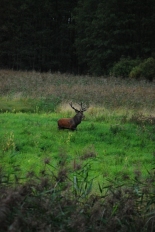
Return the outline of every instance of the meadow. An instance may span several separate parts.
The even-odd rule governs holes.
[[[56,74],[46,73],[11,71],[1,70],[1,95],[0,108],[2,113],[0,114],[1,130],[0,134],[1,152],[1,163],[8,168],[9,173],[13,172],[12,168],[18,166],[21,168],[23,175],[27,172],[31,170],[38,172],[44,164],[43,160],[49,157],[52,165],[56,167],[60,153],[67,155],[67,163],[71,173],[75,168],[75,164],[79,169],[88,162],[91,167],[91,175],[102,181],[107,178],[129,178],[133,176],[134,172],[140,171],[145,175],[153,166],[155,147],[154,148],[155,136],[154,114],[155,112],[155,83],[149,83],[143,80],[139,82],[111,77],[107,78],[103,77],[98,78],[86,76],[75,76],[64,74],[54,73]],[[73,117],[75,113],[68,104],[72,101],[78,109],[78,102],[83,102],[89,107],[85,114],[85,118],[78,127],[77,131],[58,130],[57,125],[57,119],[65,117]]]
[[[46,175],[59,176],[55,179],[62,183],[66,178],[73,183],[77,194],[81,194],[82,188],[85,190],[85,196],[90,193],[97,193],[101,195],[107,191],[107,186],[114,184],[118,186],[126,184],[129,186],[131,182],[140,177],[146,179],[154,173],[155,149],[155,83],[142,80],[138,81],[131,79],[123,79],[112,77],[104,77],[74,76],[70,74],[27,72],[7,70],[0,70],[0,121],[1,125],[0,134],[0,143],[1,149],[0,153],[1,165],[1,170],[5,171],[5,175],[1,173],[1,183],[25,183],[28,177],[44,175],[46,166]],[[77,131],[59,130],[57,126],[57,119],[65,117],[73,117],[75,114],[69,105],[72,101],[77,108],[79,103],[82,102],[87,105],[88,109],[85,113],[85,118],[78,127]],[[79,188],[78,179],[80,178],[82,186]],[[134,182],[134,191],[140,191],[136,189]],[[115,207],[111,210],[117,211]],[[109,218],[115,213],[111,213]],[[140,209],[138,205],[137,210]]]

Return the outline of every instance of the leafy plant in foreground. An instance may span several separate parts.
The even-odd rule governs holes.
[[[57,173],[56,168],[51,165],[51,160],[47,157],[44,161],[44,168],[37,177],[33,172],[30,172],[25,183],[12,185],[9,181],[0,183],[0,216],[1,230],[2,232],[11,231],[35,232],[40,231],[53,231],[57,232],[61,230],[66,231],[75,231],[80,232],[91,231],[89,232],[98,231],[112,232],[119,231],[135,232],[140,231],[154,231],[155,227],[154,220],[155,217],[154,212],[155,208],[154,193],[155,184],[154,177],[154,171],[149,171],[146,179],[143,179],[141,174],[138,170],[135,172],[134,179],[127,182],[127,184],[123,184],[118,178],[112,179],[108,179],[108,185],[98,184],[99,192],[93,193],[92,189],[93,183],[93,179],[89,178],[89,172],[91,168],[88,162],[80,171],[75,171],[73,174],[73,180],[69,179],[66,174],[64,177],[63,182],[59,179],[60,171],[66,164],[64,157],[64,162],[60,163],[58,172]],[[1,168],[1,177],[5,175]],[[66,187],[64,189],[64,183]]]

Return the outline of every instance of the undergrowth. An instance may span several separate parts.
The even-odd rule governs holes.
[[[92,192],[94,178],[89,179],[90,166],[87,163],[82,169],[78,170],[74,169],[71,178],[66,165],[67,156],[61,151],[59,155],[64,159],[57,163],[57,168],[54,167],[49,157],[44,160],[44,167],[37,176],[33,171],[27,173],[26,182],[21,185],[20,176],[15,175],[14,181],[10,182],[3,168],[0,169],[0,216],[1,232],[14,231],[32,232],[45,231],[77,231],[81,232],[90,231],[109,231],[113,232],[120,231],[144,232],[149,231],[154,231],[155,225],[155,204],[154,200],[155,184],[154,170],[150,171],[144,180],[140,172],[135,172],[133,181],[129,180],[127,184],[123,184],[116,177],[114,180],[108,179],[107,185],[101,182],[98,185],[98,193]]]

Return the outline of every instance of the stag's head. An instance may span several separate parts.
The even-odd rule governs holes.
[[[73,107],[72,103],[73,102],[69,103],[72,109],[74,109],[74,110],[76,114],[74,117],[75,117],[82,120],[84,117],[84,116],[83,112],[87,110],[86,106],[83,106],[83,105],[82,101],[80,104],[79,102],[80,109],[79,110],[74,107]]]

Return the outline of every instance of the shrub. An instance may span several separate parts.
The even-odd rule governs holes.
[[[36,232],[47,231],[53,231],[58,232],[62,231],[91,232],[97,231],[112,232],[118,231],[123,232],[139,231],[143,232],[150,231],[155,231],[155,216],[154,212],[155,208],[154,200],[155,196],[155,175],[154,171],[149,171],[147,178],[143,178],[139,170],[135,170],[134,180],[128,180],[126,184],[122,184],[117,177],[113,180],[108,179],[108,184],[106,187],[98,182],[99,192],[95,186],[95,191],[92,192],[93,186],[93,179],[89,178],[90,165],[86,164],[81,171],[74,172],[73,181],[65,176],[62,183],[59,178],[59,173],[53,172],[51,168],[50,160],[46,158],[45,162],[45,167],[39,176],[31,175],[34,173],[29,173],[29,180],[25,183],[21,184],[17,182],[18,178],[16,178],[15,183],[11,184],[8,180],[4,182],[5,172],[0,167],[0,214],[1,232],[8,231]],[[124,172],[124,179],[128,178]],[[49,168],[51,172],[48,172]]]
[[[41,112],[39,111],[48,112],[54,112],[57,106],[60,104],[61,100],[59,97],[52,96],[48,96],[50,97],[43,98],[39,101],[36,107],[36,112]]]
[[[124,78],[129,76],[129,74],[133,68],[139,64],[140,60],[138,59],[133,60],[129,58],[121,58],[119,62],[116,63],[113,67],[111,71],[111,74],[117,77],[122,77]]]
[[[142,70],[140,66],[141,65],[134,67],[131,71],[129,75],[129,77],[137,79],[141,77]]]
[[[142,64],[142,75],[147,79],[151,81],[152,81],[154,76],[155,76],[155,59],[151,57],[145,60],[144,61]]]
[[[151,57],[144,60],[144,61],[137,66],[132,69],[129,75],[129,77],[138,79],[139,78],[144,78],[150,81],[152,81],[155,75],[155,59]]]

